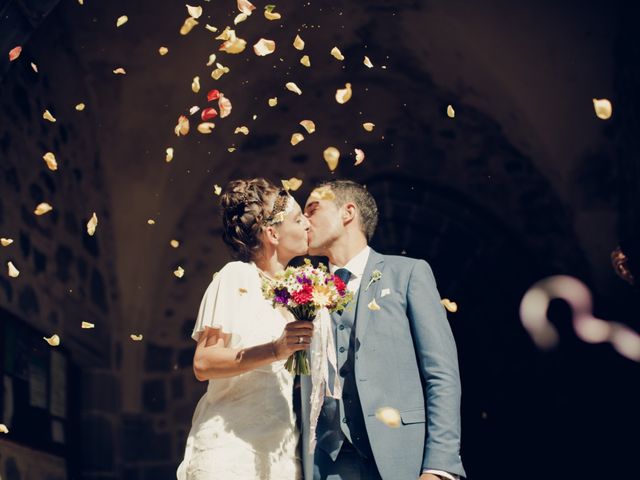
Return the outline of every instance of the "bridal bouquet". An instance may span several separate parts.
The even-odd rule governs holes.
[[[320,309],[325,308],[330,312],[339,312],[343,310],[353,297],[353,293],[347,290],[345,283],[338,277],[328,272],[327,267],[321,263],[317,267],[313,266],[309,260],[305,258],[304,265],[297,267],[289,267],[277,275],[275,279],[263,278],[262,289],[265,298],[272,301],[273,306],[287,308],[297,320],[308,321],[314,321]],[[290,373],[310,375],[310,367],[307,352],[303,350],[294,353],[287,361],[285,366]]]

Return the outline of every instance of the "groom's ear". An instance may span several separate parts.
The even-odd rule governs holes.
[[[348,202],[343,205],[342,210],[342,220],[345,225],[352,222],[356,217],[357,213],[357,209],[355,204],[351,202]]]

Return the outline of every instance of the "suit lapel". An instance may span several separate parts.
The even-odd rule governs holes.
[[[356,338],[363,340],[368,324],[371,319],[371,313],[367,305],[377,296],[378,289],[380,284],[380,280],[374,282],[369,285],[373,272],[376,270],[382,271],[384,264],[384,257],[372,249],[370,253],[357,294],[355,325],[356,331]]]

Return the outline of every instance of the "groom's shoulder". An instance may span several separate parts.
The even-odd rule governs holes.
[[[416,264],[423,262],[426,260],[415,258],[409,257],[402,255],[392,255],[380,254],[383,256],[385,263],[396,268],[404,270],[406,269],[410,270],[414,268]]]

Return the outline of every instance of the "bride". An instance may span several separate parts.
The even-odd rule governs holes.
[[[306,254],[308,222],[294,198],[265,179],[257,178],[250,180],[237,180],[230,182],[221,198],[224,239],[239,260],[227,264],[218,272],[204,293],[192,337],[197,343],[193,364],[195,376],[199,381],[208,381],[208,388],[195,410],[183,460],[177,471],[177,480],[258,479],[298,480],[301,475],[300,462],[296,455],[298,436],[292,404],[293,377],[284,367],[285,360],[294,352],[309,348],[313,331],[306,322],[294,321],[291,315],[275,308],[262,296],[261,287],[262,279],[272,277],[284,268],[293,257]]]

